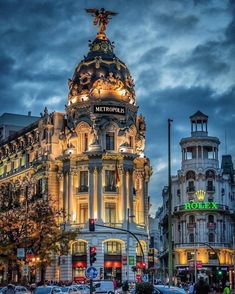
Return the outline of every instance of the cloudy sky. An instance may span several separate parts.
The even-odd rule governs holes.
[[[120,13],[111,20],[107,34],[111,41],[115,41],[115,54],[127,64],[135,80],[138,105],[147,122],[147,149],[146,154],[150,157],[154,170],[150,186],[150,193],[153,211],[161,204],[161,190],[167,182],[167,118],[174,119],[172,130],[172,169],[175,174],[180,167],[181,154],[178,142],[183,137],[190,136],[190,127],[188,117],[199,109],[209,116],[209,134],[220,137],[221,142],[220,155],[225,153],[224,137],[227,133],[227,151],[235,157],[235,0],[111,0],[107,1],[75,0],[0,0],[0,113],[9,112],[25,114],[29,111],[38,116],[46,105],[50,111],[64,111],[64,106],[67,102],[67,79],[71,78],[75,67],[88,51],[88,40],[94,38],[97,30],[92,24],[92,18],[84,12],[84,8],[101,7]]]

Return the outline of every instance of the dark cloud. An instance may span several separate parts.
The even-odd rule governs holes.
[[[235,2],[227,0],[223,1],[217,0],[206,1],[198,0],[148,0],[144,1],[128,0],[114,0],[105,2],[105,9],[116,11],[120,14],[112,19],[107,31],[111,41],[115,41],[115,51],[117,56],[126,63],[135,79],[137,98],[140,112],[145,115],[147,122],[147,153],[154,167],[154,174],[150,186],[150,194],[154,208],[161,202],[161,189],[167,182],[167,118],[174,118],[172,129],[173,172],[176,173],[180,166],[181,154],[179,144],[180,139],[190,135],[189,116],[199,109],[209,115],[209,133],[221,139],[221,154],[224,150],[224,134],[226,129],[228,141],[228,150],[235,158],[235,135],[234,131],[235,109],[234,79],[235,71]],[[84,12],[85,7],[102,7],[104,2],[100,0],[83,0],[79,1],[65,0],[1,0],[0,5],[0,66],[1,70],[0,85],[0,98],[1,112],[27,113],[30,109],[33,115],[38,115],[46,104],[50,110],[64,111],[68,93],[67,80],[72,76],[76,65],[88,51],[88,40],[94,38],[97,30],[92,24],[92,18]]]

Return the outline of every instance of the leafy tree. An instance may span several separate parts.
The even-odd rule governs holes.
[[[37,266],[44,270],[46,266],[50,265],[52,261],[53,255],[68,254],[69,246],[70,241],[75,239],[77,232],[67,231],[61,229],[61,220],[66,217],[63,212],[55,208],[56,207],[55,202],[43,198],[43,195],[39,194],[33,194],[27,189],[22,189],[22,185],[16,185],[8,184],[0,186],[0,255],[4,258],[8,265],[8,279],[10,280],[12,276],[12,270],[18,270],[18,274],[20,275],[19,265],[17,267],[17,248],[31,249],[32,251],[39,259]]]

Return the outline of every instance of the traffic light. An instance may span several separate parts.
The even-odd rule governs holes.
[[[90,266],[92,266],[92,265],[96,260],[96,246],[91,246],[90,249]]]
[[[95,230],[95,219],[89,219],[89,230],[90,232],[94,232]]]

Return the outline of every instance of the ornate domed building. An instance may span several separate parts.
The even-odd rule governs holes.
[[[0,185],[10,181],[14,183],[20,177],[22,181],[26,175],[33,185],[41,184],[44,193],[55,200],[59,208],[64,210],[67,216],[63,221],[63,229],[78,231],[76,240],[70,244],[70,251],[68,255],[54,258],[54,262],[46,272],[46,280],[74,280],[79,281],[85,279],[85,271],[89,264],[89,248],[95,245],[97,254],[94,266],[99,270],[98,278],[123,280],[127,278],[134,279],[134,274],[130,267],[135,265],[141,270],[143,258],[141,248],[147,253],[149,199],[148,194],[148,185],[151,174],[150,160],[144,155],[146,126],[143,116],[137,114],[138,108],[136,104],[136,99],[133,80],[127,67],[114,53],[114,45],[106,38],[105,30],[109,17],[113,13],[101,9],[89,11],[95,14],[95,21],[99,26],[98,33],[94,41],[89,44],[90,49],[86,57],[76,66],[74,74],[68,83],[69,89],[66,113],[55,112],[50,115],[46,108],[43,116],[35,123],[29,126],[26,131],[20,132],[4,141],[1,146]],[[12,151],[17,153],[17,160],[9,166],[8,157]],[[89,231],[89,219],[96,219],[95,233]],[[26,148],[24,154],[19,148],[11,149],[12,145],[28,146],[29,142],[33,148]],[[141,246],[132,235],[128,236],[127,227],[139,239]],[[25,160],[16,161],[21,158]]]

